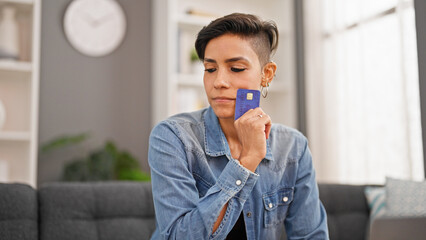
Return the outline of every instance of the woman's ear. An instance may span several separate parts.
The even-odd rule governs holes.
[[[268,62],[263,68],[263,72],[262,72],[263,77],[261,85],[265,87],[269,85],[269,84],[273,79],[275,75],[277,68],[277,66],[275,62],[271,61],[272,62]]]

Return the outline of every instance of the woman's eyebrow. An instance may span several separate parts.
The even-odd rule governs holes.
[[[204,62],[215,63],[216,63],[216,60],[208,58],[204,58]]]
[[[234,57],[236,58],[232,58],[225,60],[226,63],[240,61],[242,60],[243,61],[249,62],[249,60],[243,57]]]
[[[233,57],[235,58],[226,59],[225,62],[226,63],[240,61],[244,61],[249,62],[249,60],[247,58],[243,57]],[[213,59],[207,58],[206,59],[205,57],[204,62],[215,63],[217,63],[217,61]]]

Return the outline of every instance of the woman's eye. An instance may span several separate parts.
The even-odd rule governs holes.
[[[231,71],[236,72],[241,72],[247,69],[243,68],[233,68],[235,67],[231,68]]]
[[[214,68],[208,68],[210,69],[205,69],[206,72],[211,73],[215,72],[217,70]]]

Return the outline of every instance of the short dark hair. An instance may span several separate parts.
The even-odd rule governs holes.
[[[222,35],[229,33],[237,35],[245,39],[249,39],[252,45],[254,50],[257,54],[260,62],[263,65],[269,62],[272,55],[275,51],[278,45],[278,38],[279,36],[276,24],[272,21],[263,21],[258,17],[252,14],[234,13],[217,19],[213,21],[208,25],[202,28],[198,34],[195,43],[195,47],[198,55],[201,60],[204,60],[205,49],[209,41]]]

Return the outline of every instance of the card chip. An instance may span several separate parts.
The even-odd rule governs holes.
[[[247,93],[247,100],[252,100],[253,98],[253,93]]]

